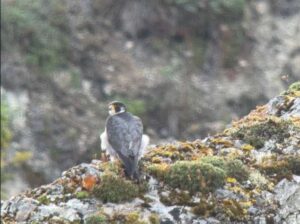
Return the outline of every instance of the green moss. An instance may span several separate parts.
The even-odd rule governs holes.
[[[140,218],[140,216],[138,212],[131,212],[125,215],[125,220],[124,224],[146,224],[146,222],[142,221]]]
[[[216,156],[208,156],[203,158],[199,161],[177,161],[173,164],[167,164],[163,163],[159,164],[152,164],[146,167],[146,171],[153,175],[157,178],[163,181],[170,186],[174,188],[178,188],[189,191],[190,193],[194,193],[198,191],[205,192],[213,191],[215,189],[222,186],[224,183],[225,178],[227,174],[227,164],[223,158]],[[186,197],[176,197],[171,201],[178,201],[178,198],[183,198],[184,203],[186,203]]]
[[[201,160],[193,161],[178,161],[173,164],[152,164],[147,167],[146,171],[153,175],[160,180],[164,181],[165,183],[173,188],[179,188],[182,190],[186,190],[192,194],[196,192],[210,192],[217,188],[222,186],[226,177],[233,177],[239,181],[243,181],[247,180],[249,176],[249,172],[246,166],[240,160],[236,159],[226,160],[221,157],[217,156],[205,156]],[[180,204],[185,204],[189,203],[190,195],[187,196],[182,194],[172,193],[172,197],[162,198],[166,204],[173,204],[173,202]]]
[[[105,173],[101,178],[100,185],[96,186],[95,187],[93,191],[94,195],[105,202],[112,202],[119,203],[117,202],[127,201],[139,196],[140,192],[140,190],[139,185],[135,184],[128,180],[122,177],[120,177],[112,173]]]
[[[46,196],[48,195],[42,195],[38,197],[37,200],[42,204],[46,205],[50,204],[50,199]]]
[[[219,168],[212,165],[212,164],[197,162],[179,161],[170,167],[170,171],[166,173],[165,178],[165,182],[172,187],[190,191],[192,193],[197,191],[208,192],[220,187],[224,184],[225,171]]]
[[[201,160],[202,163],[208,163],[214,166],[224,170],[226,169],[226,163],[224,159],[218,156],[205,156],[207,157],[203,157]]]
[[[150,164],[150,165],[146,167],[146,171],[152,175],[154,175],[156,177],[160,179],[164,179],[167,172],[169,171],[170,167],[169,165],[165,164]]]
[[[119,162],[117,161],[115,162],[109,162],[103,163],[103,169],[110,172],[115,174],[118,175],[122,175],[123,171],[124,173],[122,166],[123,165]]]
[[[249,175],[249,172],[247,166],[244,165],[241,160],[235,159],[233,159],[226,161],[222,158],[217,156],[208,156],[201,159],[201,162],[206,163],[212,164],[212,165],[221,169],[225,171],[227,177],[233,177],[239,181],[243,181],[248,179]]]
[[[248,127],[244,127],[232,134],[233,137],[242,140],[256,148],[260,148],[264,146],[265,141],[272,139],[276,140],[277,144],[283,142],[285,138],[289,137],[289,126],[293,126],[292,125],[291,123],[287,121],[283,121],[279,123],[277,123],[271,120],[269,120],[269,121]]]
[[[247,167],[242,163],[243,162],[237,159],[232,160],[228,161],[226,166],[227,176],[236,178],[239,181],[243,181],[247,180],[249,176],[249,172]]]
[[[76,198],[80,199],[84,199],[89,197],[89,193],[86,191],[78,191],[80,192],[76,192]]]
[[[299,81],[297,82],[296,82],[290,85],[288,89],[288,91],[300,91],[300,81]]]
[[[52,216],[54,217],[50,217],[50,218],[46,220],[45,219],[43,223],[56,224],[81,224],[81,221],[80,220],[70,221],[64,218],[63,218],[56,216]],[[40,223],[42,222],[38,222],[36,223]],[[31,221],[30,223],[32,223]]]
[[[159,216],[157,214],[153,213],[152,212],[148,219],[150,220],[148,221],[152,224],[159,224],[160,222]]]
[[[106,216],[100,213],[98,214],[96,214],[85,219],[85,223],[88,224],[104,224],[109,223],[109,221]]]

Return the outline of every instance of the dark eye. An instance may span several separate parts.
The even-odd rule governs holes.
[[[115,110],[116,112],[120,112],[121,108],[119,106],[115,106]]]

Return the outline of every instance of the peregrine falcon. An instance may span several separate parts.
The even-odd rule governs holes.
[[[128,177],[132,177],[137,179],[139,177],[138,168],[138,162],[142,155],[145,149],[149,142],[149,138],[147,135],[143,135],[143,125],[141,119],[126,111],[126,107],[123,103],[116,101],[109,103],[109,115],[106,121],[106,125],[105,130],[100,136],[101,142],[101,146],[102,150],[108,154],[112,160],[117,159],[121,161],[125,168],[125,172]]]

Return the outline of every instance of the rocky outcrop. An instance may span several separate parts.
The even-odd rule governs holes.
[[[18,183],[14,190],[37,186],[52,181],[59,176],[62,171],[76,163],[90,161],[99,150],[99,130],[103,128],[106,115],[106,105],[109,101],[118,99],[126,103],[131,112],[141,116],[145,125],[145,130],[155,141],[170,138],[194,139],[222,130],[228,121],[247,114],[256,105],[266,103],[269,98],[284,90],[287,85],[300,79],[299,56],[299,1],[291,0],[286,4],[277,0],[248,1],[244,0],[187,1],[167,0],[157,1],[135,0],[120,1],[97,0],[81,1],[75,0],[47,1],[41,0],[32,5],[25,1],[3,0],[1,27],[2,38],[1,89],[2,97],[7,99],[12,117],[12,141],[6,150],[11,155],[27,152],[33,156],[20,167],[6,167],[6,173],[13,173],[11,179],[3,184],[8,195],[13,195],[11,183]]]
[[[143,179],[139,183],[126,179],[121,164],[96,160],[73,167],[62,173],[62,176],[50,184],[39,187],[1,202],[1,219],[6,223],[139,223],[266,223],[283,223],[296,224],[300,222],[300,115],[299,110],[300,82],[292,85],[288,90],[265,105],[259,106],[248,115],[235,122],[220,134],[191,142],[179,142],[149,147],[147,151],[140,162],[140,168],[143,174]]]

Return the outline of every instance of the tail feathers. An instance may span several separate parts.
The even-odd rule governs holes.
[[[129,158],[121,154],[119,154],[119,157],[123,164],[125,168],[125,172],[128,177],[136,179],[139,175],[138,168],[137,164],[138,164],[137,158]]]

